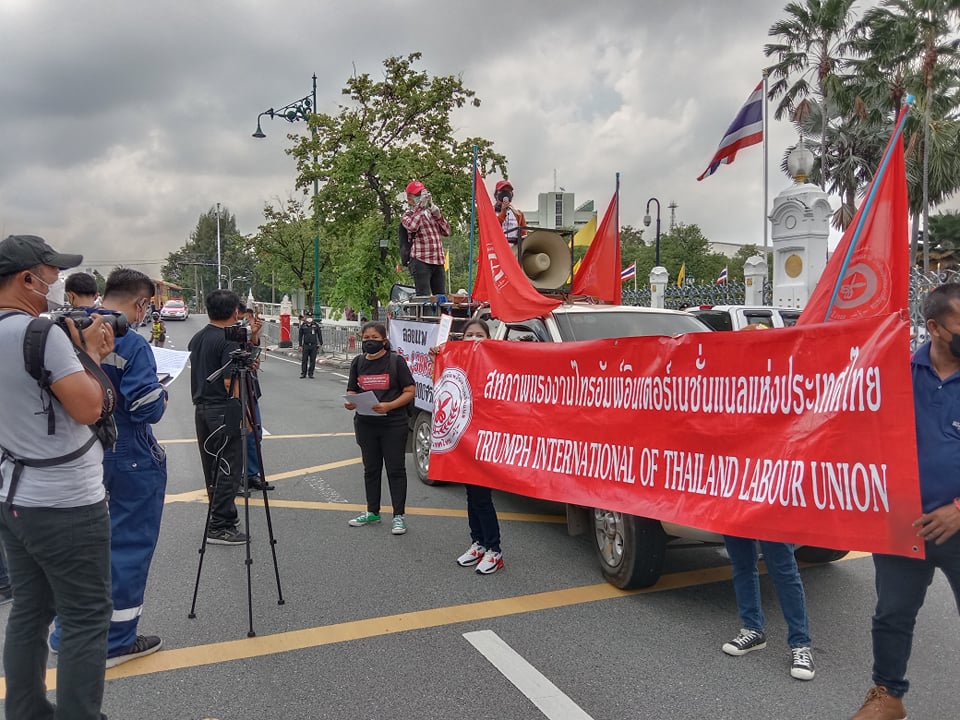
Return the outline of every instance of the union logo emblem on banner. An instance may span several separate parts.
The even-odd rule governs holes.
[[[431,453],[447,452],[455,448],[471,421],[473,412],[473,400],[471,388],[465,372],[459,367],[445,368],[434,389],[434,407],[432,421],[432,434]]]

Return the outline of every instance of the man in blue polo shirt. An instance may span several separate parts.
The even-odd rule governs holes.
[[[902,700],[910,685],[905,677],[917,615],[937,567],[944,572],[954,593],[960,611],[960,447],[960,284],[945,284],[928,294],[924,304],[924,317],[930,340],[916,351],[912,364],[920,486],[923,513],[914,523],[918,536],[925,541],[925,559],[874,554],[878,601],[872,623],[874,686],[853,720],[901,720],[907,716]]]

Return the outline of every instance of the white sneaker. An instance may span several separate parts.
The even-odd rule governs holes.
[[[491,574],[502,568],[504,564],[501,552],[487,550],[477,565],[476,572],[479,574]]]
[[[475,541],[461,556],[457,558],[457,564],[463,567],[468,567],[476,565],[482,558],[486,551],[484,547]]]

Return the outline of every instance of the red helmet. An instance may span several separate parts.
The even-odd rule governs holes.
[[[418,195],[422,193],[425,189],[424,184],[418,180],[412,180],[406,187],[406,193],[410,195]]]
[[[495,188],[495,194],[500,192],[503,188],[509,188],[512,192],[514,189],[511,183],[507,180],[502,180],[497,182]]]

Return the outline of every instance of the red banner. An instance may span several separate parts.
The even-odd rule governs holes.
[[[631,338],[574,343],[450,342],[437,360],[430,472],[435,479],[475,483],[526,496],[618,511],[727,534],[840,549],[923,556],[912,521],[921,514],[908,348],[909,322],[895,315],[759,333],[702,333],[679,337]]]

